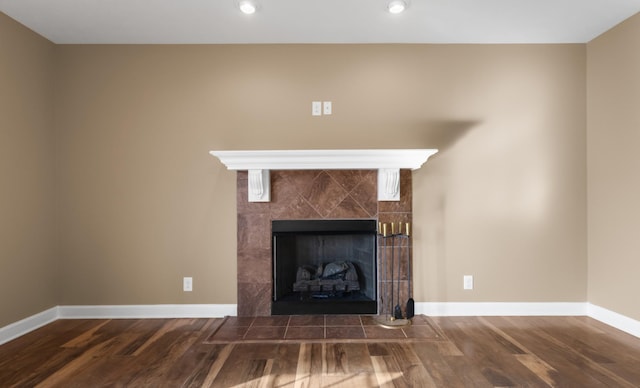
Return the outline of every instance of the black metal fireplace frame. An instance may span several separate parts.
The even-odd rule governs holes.
[[[377,314],[378,285],[377,272],[377,219],[332,219],[330,220],[272,220],[272,248],[273,292],[271,314],[276,315],[344,314]],[[276,251],[275,245],[277,237],[291,235],[348,235],[350,234],[371,237],[372,261],[373,271],[370,275],[373,288],[372,295],[359,295],[353,298],[335,299],[324,299],[302,300],[290,297],[284,298],[277,298]]]

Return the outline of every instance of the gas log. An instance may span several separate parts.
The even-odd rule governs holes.
[[[331,294],[337,292],[347,292],[360,290],[357,272],[352,262],[348,261],[335,261],[323,266],[314,266],[306,265],[298,268],[296,276],[296,281],[293,285],[293,292],[305,292],[324,293]]]

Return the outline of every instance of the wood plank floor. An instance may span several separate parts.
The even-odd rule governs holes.
[[[415,318],[416,326],[429,326],[435,335],[417,338],[384,336],[366,337],[365,320],[360,319],[366,338],[287,339],[253,340],[227,338],[224,342],[215,337],[224,319],[59,320],[0,347],[0,387],[211,387],[498,387],[517,386],[540,387],[640,387],[640,340],[587,317],[445,317],[431,318],[420,316]],[[305,327],[300,318],[294,327]],[[315,327],[314,320],[309,319],[309,328]]]

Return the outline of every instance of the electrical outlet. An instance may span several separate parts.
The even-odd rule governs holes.
[[[183,280],[183,291],[188,292],[194,291],[193,290],[193,278],[191,277],[184,277]]]
[[[324,101],[323,104],[323,114],[326,115],[331,115],[332,113],[332,102],[330,101]]]
[[[463,280],[463,288],[466,290],[472,290],[474,286],[473,281],[473,276],[471,275],[464,275]]]

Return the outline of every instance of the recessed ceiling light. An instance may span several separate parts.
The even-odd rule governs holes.
[[[398,14],[402,12],[406,9],[406,5],[405,1],[399,0],[393,0],[395,1],[391,1],[388,5],[388,11],[393,14]]]
[[[256,8],[257,8],[256,4],[252,1],[246,0],[244,0],[239,2],[239,7],[241,11],[245,14],[252,14],[256,12]]]

